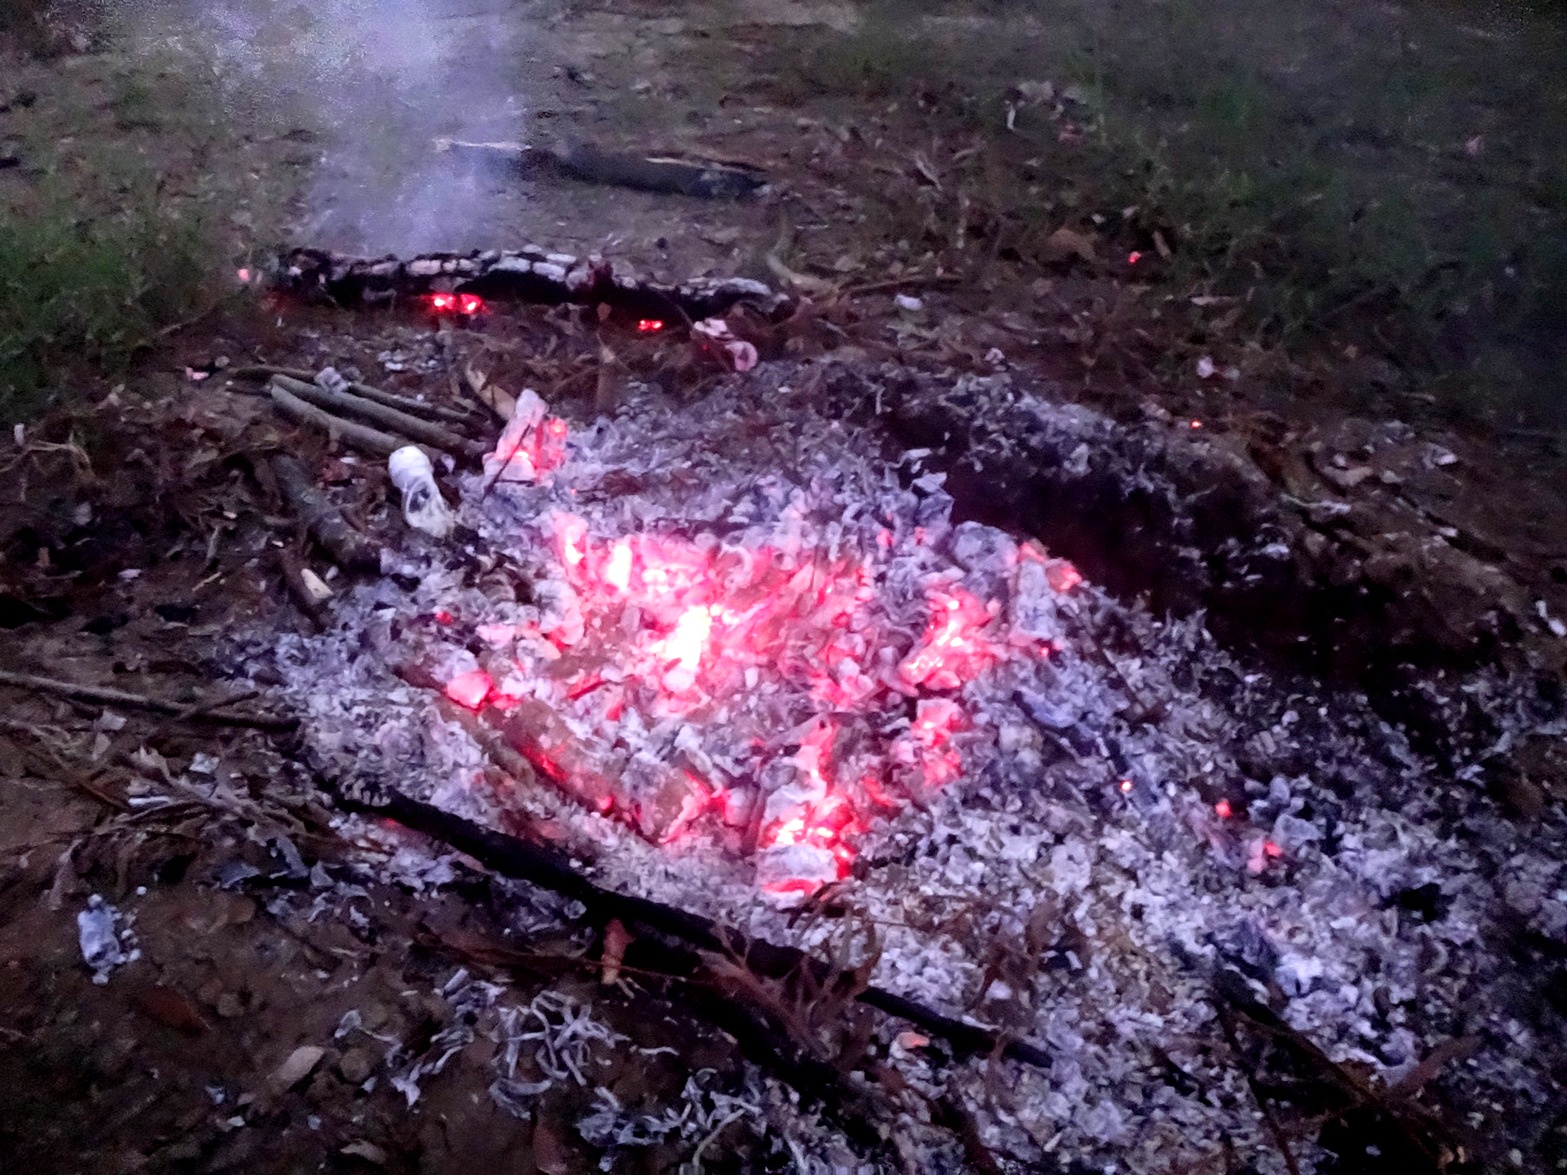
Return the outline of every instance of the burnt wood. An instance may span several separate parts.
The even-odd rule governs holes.
[[[385,817],[467,855],[499,875],[536,885],[582,903],[593,917],[605,922],[614,917],[635,932],[653,935],[695,952],[707,952],[735,959],[757,976],[780,980],[799,973],[809,974],[823,990],[851,982],[825,962],[798,949],[750,938],[709,918],[649,899],[605,889],[583,875],[566,856],[549,847],[529,843],[485,827],[379,783],[361,780],[339,785],[323,780],[344,807]],[[950,1017],[908,998],[872,985],[859,992],[856,1000],[947,1041],[958,1052],[969,1055],[998,1055],[1041,1068],[1050,1066],[1050,1055],[1037,1045]]]

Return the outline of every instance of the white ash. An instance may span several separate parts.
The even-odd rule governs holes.
[[[1541,1059],[1560,1047],[1560,1022],[1509,1009],[1520,984],[1495,932],[1498,911],[1560,945],[1567,920],[1563,825],[1555,815],[1523,828],[1508,821],[1473,787],[1418,755],[1358,697],[1336,695],[1242,668],[1215,646],[1199,619],[1163,621],[1084,585],[1022,615],[1060,646],[1046,661],[1011,661],[957,691],[975,721],[964,776],[875,825],[859,842],[856,872],[837,898],[882,931],[874,982],[956,1014],[972,1015],[1048,1046],[1055,1060],[1048,1073],[1006,1063],[998,1081],[983,1060],[943,1066],[910,1049],[896,1062],[914,1086],[937,1092],[953,1073],[987,1143],[1024,1158],[1056,1153],[1138,1170],[1210,1164],[1228,1141],[1264,1170],[1279,1168],[1241,1075],[1221,1062],[1206,969],[1238,970],[1328,1054],[1393,1082],[1446,1037],[1479,1035],[1480,1051],[1435,1084],[1475,1110],[1475,1133],[1527,1142],[1542,1114],[1563,1097]],[[818,415],[764,370],[688,410],[634,409],[572,437],[568,462],[548,485],[484,492],[467,483],[458,516],[521,574],[550,575],[549,510],[571,510],[610,536],[629,528],[711,528],[733,518],[737,503],[799,502],[801,536],[834,509],[844,519],[890,507],[937,552],[957,539],[941,490],[905,488],[866,437]],[[419,579],[408,591],[389,578],[346,593],[330,633],[278,641],[278,661],[315,749],[345,767],[379,770],[409,792],[479,820],[495,818],[493,797],[473,784],[486,759],[460,727],[439,718],[430,696],[390,675],[422,618],[441,608],[515,624],[528,606],[486,593],[452,551],[411,535],[396,571]],[[572,827],[601,850],[599,882],[723,919],[761,937],[815,947],[830,939],[830,922],[791,919],[755,891],[755,865],[703,833],[660,847],[540,786],[507,802]],[[970,395],[1026,408],[1041,427],[1101,444],[1109,424],[1085,410],[1034,401],[1000,380],[968,382]],[[1150,1058],[1161,1053],[1188,1073],[1202,1094],[1181,1094]],[[1518,731],[1538,726],[1499,685],[1492,700]],[[1007,536],[966,529],[961,542],[1004,549]]]

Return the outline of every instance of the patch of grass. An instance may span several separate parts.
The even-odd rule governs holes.
[[[947,72],[939,46],[908,20],[908,13],[895,6],[880,4],[869,7],[854,32],[811,37],[797,57],[787,63],[785,72],[808,93],[853,98],[886,98],[900,93],[922,78],[943,78]]]
[[[115,116],[115,125],[122,130],[142,129],[157,130],[163,125],[158,91],[152,79],[144,71],[132,70],[120,75],[115,81],[110,104]]]
[[[1245,309],[1237,327],[1268,345],[1346,344],[1382,352],[1420,384],[1437,372],[1480,366],[1475,348],[1534,346],[1552,329],[1551,307],[1567,302],[1567,278],[1555,268],[1567,245],[1567,158],[1551,144],[1567,139],[1567,30],[1519,7],[1503,20],[1484,5],[1464,2],[1427,8],[1330,10],[1307,0],[1260,6],[1240,0],[1187,0],[1115,9],[1097,0],[990,0],[981,4],[917,4],[923,12],[874,6],[856,34],[812,37],[775,54],[768,65],[785,80],[785,97],[883,97],[907,109],[905,152],[979,143],[999,167],[971,168],[965,197],[1006,228],[997,255],[1030,263],[1047,233],[1064,223],[1091,229],[1118,255],[1149,250],[1155,234],[1174,254],[1155,267],[1167,294],[1229,294]],[[883,191],[890,232],[941,250],[930,228],[964,215],[956,198],[932,212],[933,194]],[[1075,87],[1081,103],[1020,111],[1009,133],[1002,122],[1006,88],[1027,81]]]
[[[207,224],[190,208],[177,212],[154,179],[144,176],[138,184],[116,193],[119,211],[104,215],[101,199],[68,188],[42,192],[25,207],[0,208],[0,411],[12,418],[40,407],[55,392],[66,390],[74,378],[89,373],[118,374],[162,329],[197,314],[213,295],[211,277],[218,252]]]

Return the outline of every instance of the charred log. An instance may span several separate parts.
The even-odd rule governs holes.
[[[340,784],[326,778],[325,785],[347,809],[385,817],[467,855],[499,875],[528,882],[579,902],[598,920],[618,919],[634,932],[650,935],[684,951],[692,969],[700,968],[702,952],[736,961],[754,975],[777,980],[804,973],[823,990],[837,990],[854,983],[854,976],[836,974],[828,963],[796,948],[753,939],[701,915],[648,899],[602,888],[582,874],[566,856],[551,848],[526,842],[485,827],[383,785],[362,781]],[[1037,1046],[949,1016],[885,989],[871,986],[857,992],[856,1000],[947,1041],[958,1052],[970,1055],[997,1055],[1041,1068],[1050,1065],[1050,1055]]]
[[[766,184],[765,176],[754,168],[737,164],[669,157],[651,157],[609,150],[587,143],[575,143],[557,150],[514,143],[484,143],[437,139],[436,149],[468,162],[528,179],[556,175],[579,182],[706,199],[735,200],[756,195]]]
[[[490,300],[550,304],[602,305],[633,316],[671,322],[692,322],[722,315],[743,301],[772,317],[789,306],[789,299],[759,282],[743,279],[695,279],[676,286],[659,285],[649,279],[618,274],[610,261],[597,258],[581,259],[528,246],[516,251],[491,251],[460,254],[427,254],[412,258],[357,258],[311,249],[298,249],[282,257],[273,276],[274,286],[288,293],[345,307],[389,305],[437,293],[473,294]]]

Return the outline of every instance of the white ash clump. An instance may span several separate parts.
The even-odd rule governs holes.
[[[889,1060],[918,1091],[960,1093],[988,1145],[1031,1160],[1054,1154],[1131,1170],[1192,1169],[1216,1162],[1228,1144],[1263,1170],[1281,1169],[1241,1073],[1228,1063],[1210,998],[1213,973],[1228,970],[1334,1058],[1393,1083],[1447,1038],[1476,1036],[1477,1051],[1431,1083],[1443,1103],[1472,1107],[1474,1135],[1528,1149],[1563,1096],[1545,1060],[1562,1047],[1562,1025],[1508,949],[1531,935],[1560,947],[1567,938],[1567,830],[1554,813],[1527,827],[1507,821],[1472,782],[1477,765],[1437,766],[1373,713],[1365,700],[1242,667],[1213,644],[1200,617],[1164,621],[1087,585],[1037,596],[1019,614],[1052,644],[1046,659],[1010,659],[951,692],[968,713],[962,776],[872,823],[835,898],[848,919],[798,919],[757,896],[755,865],[705,833],[663,847],[540,786],[504,801],[569,825],[598,848],[601,883],[707,914],[776,941],[824,947],[845,923],[875,926],[881,950],[873,982],[1047,1046],[1051,1069],[951,1059],[939,1043],[887,1044]],[[569,510],[607,533],[672,526],[693,533],[736,525],[737,509],[772,510],[798,492],[802,542],[825,508],[900,511],[981,590],[1017,538],[951,522],[947,497],[872,437],[816,414],[808,396],[780,385],[806,371],[758,371],[687,410],[642,406],[573,436],[567,462],[546,485],[494,489],[467,483],[458,516],[482,541],[466,553],[410,536],[395,576],[348,592],[330,633],[278,641],[277,659],[315,749],[347,770],[362,762],[414,794],[478,819],[496,819],[496,796],[478,784],[486,759],[460,725],[442,720],[429,695],[391,676],[410,645],[440,649],[422,636],[438,609],[514,625],[540,605],[570,611],[564,593],[545,591],[528,604],[493,588],[496,574],[550,579],[551,510]],[[1045,429],[1111,445],[1113,426],[1083,409],[1045,404],[999,378],[962,384],[975,412],[1023,412]],[[629,1126],[608,1104],[588,1129],[607,1139]],[[1539,725],[1521,706],[1501,717],[1516,732]],[[441,673],[473,668],[456,655]]]

